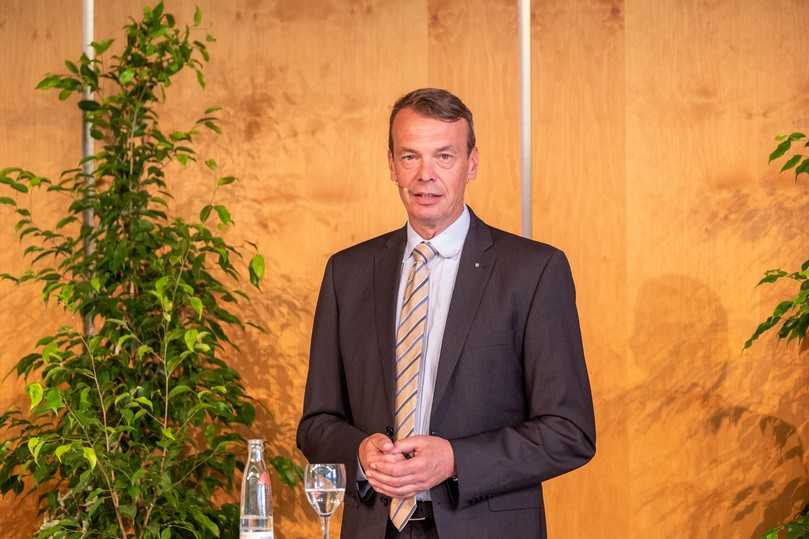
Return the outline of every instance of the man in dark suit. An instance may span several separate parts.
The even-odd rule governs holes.
[[[399,99],[390,114],[389,167],[409,219],[405,227],[339,252],[328,260],[315,314],[304,408],[298,431],[298,446],[311,462],[344,462],[349,478],[341,536],[374,539],[399,537],[484,538],[544,538],[546,534],[541,482],[585,464],[595,453],[595,430],[591,396],[581,341],[573,281],[565,255],[555,248],[487,226],[464,204],[465,185],[477,175],[479,159],[470,110],[455,96],[443,90],[421,88]]]

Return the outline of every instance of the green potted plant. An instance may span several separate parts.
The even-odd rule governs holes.
[[[97,57],[65,62],[66,74],[48,74],[36,87],[58,90],[61,101],[89,89],[94,97],[77,101],[101,150],[83,160],[93,162],[92,182],[80,168],[67,169],[55,181],[19,167],[0,169],[0,183],[9,190],[0,197],[0,204],[18,215],[16,229],[32,268],[20,275],[1,274],[16,283],[38,282],[45,302],[58,302],[85,330],[68,325],[40,338],[36,350],[17,361],[16,374],[25,379],[30,410],[10,409],[0,416],[0,492],[21,494],[28,488],[38,494],[42,521],[35,538],[102,538],[237,537],[238,506],[216,502],[216,493],[232,491],[244,448],[239,430],[252,424],[256,411],[236,371],[227,361],[237,350],[227,331],[256,323],[241,320],[233,308],[250,296],[237,286],[244,271],[257,290],[264,273],[264,259],[257,253],[248,260],[221,234],[234,224],[230,211],[216,200],[217,191],[238,180],[218,172],[216,161],[199,157],[192,145],[205,132],[220,133],[215,107],[209,109],[185,130],[163,131],[158,111],[175,76],[192,69],[203,88],[210,35],[197,39],[202,14],[197,8],[192,27],[179,25],[161,2],[124,27],[124,37],[113,55],[113,39],[92,43]],[[167,166],[172,163],[203,163],[211,175],[210,202],[200,208],[198,219],[186,220],[169,214],[172,186],[180,177],[167,178]],[[35,189],[70,197],[71,203],[53,229],[40,226],[16,196]],[[277,457],[271,460],[284,483],[294,484],[301,470],[288,459]],[[81,221],[88,209],[94,215],[88,224]]]
[[[797,339],[802,342],[806,337],[809,326],[809,260],[805,260],[797,271],[788,272],[781,269],[767,270],[758,284],[770,284],[784,278],[795,281],[798,289],[794,296],[778,303],[769,317],[759,324],[752,336],[745,342],[744,349],[749,348],[761,335],[780,324],[776,337],[790,341]],[[778,539],[782,531],[790,539],[809,537],[809,504],[792,521],[768,530],[762,538],[767,539]],[[769,157],[769,162],[779,159],[792,150],[793,144],[800,144],[804,147],[809,147],[809,142],[805,143],[806,135],[800,132],[795,132],[787,136],[783,135],[776,138],[778,144]],[[801,174],[809,174],[809,157],[794,152],[786,161],[779,172],[794,170],[796,182]]]

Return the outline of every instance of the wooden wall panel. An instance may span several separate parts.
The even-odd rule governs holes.
[[[429,85],[448,89],[460,96],[473,112],[478,149],[480,153],[480,167],[477,179],[468,185],[467,201],[479,216],[494,226],[516,233],[520,233],[519,122],[519,66],[516,3],[510,0],[431,0],[429,4]]]
[[[631,455],[629,482],[633,537],[750,537],[783,520],[806,502],[809,489],[804,461],[806,373],[795,348],[775,347],[769,339],[742,355],[741,345],[774,302],[772,293],[752,290],[764,268],[801,261],[809,245],[803,230],[808,202],[806,184],[796,186],[766,163],[774,134],[797,126],[806,111],[809,76],[804,60],[809,50],[805,40],[809,5],[793,2],[691,1],[628,2],[626,12],[626,194],[630,343],[630,389],[613,403],[629,416]]]
[[[532,27],[534,94],[534,237],[565,250],[573,269],[586,355],[596,409],[597,456],[586,468],[545,483],[549,534],[553,537],[616,537],[629,535],[631,516],[626,506],[615,502],[626,497],[630,443],[626,428],[631,416],[607,403],[625,389],[627,334],[626,227],[624,114],[624,7],[622,1],[543,1],[534,2]]]

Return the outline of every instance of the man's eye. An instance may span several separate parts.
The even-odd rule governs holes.
[[[401,159],[406,161],[415,159],[415,156],[411,155],[404,155],[400,157],[402,158]]]
[[[452,154],[446,153],[441,153],[443,154],[439,154],[439,158],[442,160],[446,161],[452,159]]]

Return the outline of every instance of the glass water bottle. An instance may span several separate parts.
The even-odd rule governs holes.
[[[273,520],[271,482],[264,460],[263,452],[264,448],[264,439],[250,439],[248,443],[248,457],[244,470],[241,494],[240,529],[240,539],[273,539]]]

